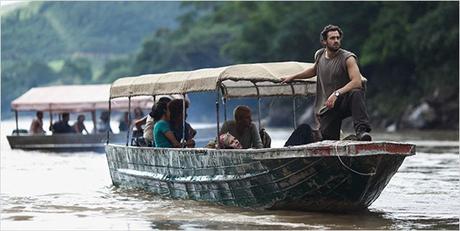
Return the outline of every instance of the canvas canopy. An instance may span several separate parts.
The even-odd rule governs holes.
[[[306,80],[300,80],[296,81],[291,84],[280,84],[280,78],[298,73],[313,65],[312,63],[290,62],[277,62],[275,63],[266,63],[242,64],[216,68],[209,68],[190,71],[172,72],[161,74],[149,74],[136,77],[127,77],[116,80],[111,86],[110,95],[111,99],[122,97],[147,95],[180,94],[195,92],[214,91],[222,87],[223,96],[228,98],[235,97],[262,96],[303,95],[314,94],[316,91],[316,77]]]
[[[58,86],[40,87],[32,88],[28,91],[13,101],[12,100],[11,106],[13,110],[24,111],[42,111],[65,112],[82,112],[93,111],[97,109],[108,109],[108,102],[110,95],[110,84],[100,84],[96,85],[72,85]],[[131,108],[137,107],[146,108],[150,108],[153,103],[153,97],[143,96],[145,97],[137,97],[131,100]],[[111,108],[117,110],[128,110],[128,99],[123,99],[112,100]]]

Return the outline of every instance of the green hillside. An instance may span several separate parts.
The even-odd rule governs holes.
[[[1,24],[2,100],[2,116],[10,116],[9,105],[12,100],[30,88],[41,85],[98,82],[105,82],[104,78],[100,76],[107,61],[113,59],[128,58],[139,51],[142,43],[145,38],[154,36],[155,31],[162,28],[168,30],[177,27],[176,19],[184,10],[180,2],[33,2],[15,9],[2,11]]]

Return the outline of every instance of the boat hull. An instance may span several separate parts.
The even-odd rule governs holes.
[[[290,148],[247,150],[178,149],[162,149],[131,147],[116,145],[106,145],[106,153],[113,184],[117,186],[143,189],[169,198],[190,199],[228,205],[255,208],[300,210],[307,211],[349,211],[366,209],[378,197],[402,163],[405,157],[416,153],[413,145],[390,143],[339,142],[327,142]]]
[[[12,149],[33,150],[38,150],[56,152],[91,151],[104,152],[104,148],[107,138],[107,134],[87,134],[87,135],[71,133],[71,134],[40,135],[11,135],[6,137]],[[126,142],[126,135],[120,134],[115,134],[110,137],[111,142],[116,143],[122,143]]]

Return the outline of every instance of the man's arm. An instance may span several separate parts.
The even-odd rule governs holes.
[[[294,80],[295,79],[306,79],[311,78],[315,76],[316,76],[316,65],[315,63],[312,67],[308,68],[301,72],[297,74],[290,76],[281,78],[283,84],[284,83],[288,83]]]
[[[357,63],[356,59],[352,56],[346,60],[347,70],[350,80],[350,82],[346,84],[346,85],[339,89],[337,89],[340,93],[341,94],[347,93],[353,89],[362,87],[362,83],[361,76]]]
[[[347,70],[350,80],[350,82],[346,84],[346,85],[339,89],[335,90],[338,91],[340,95],[344,94],[356,88],[360,88],[362,87],[362,83],[361,76],[356,60],[352,55],[351,57],[350,57],[346,60]],[[338,96],[335,96],[335,92],[333,92],[328,98],[325,104],[328,108],[333,108],[336,100]]]

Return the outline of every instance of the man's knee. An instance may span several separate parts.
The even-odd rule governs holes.
[[[361,88],[353,88],[355,89],[351,89],[350,92],[351,95],[360,94],[364,94],[364,90]]]

